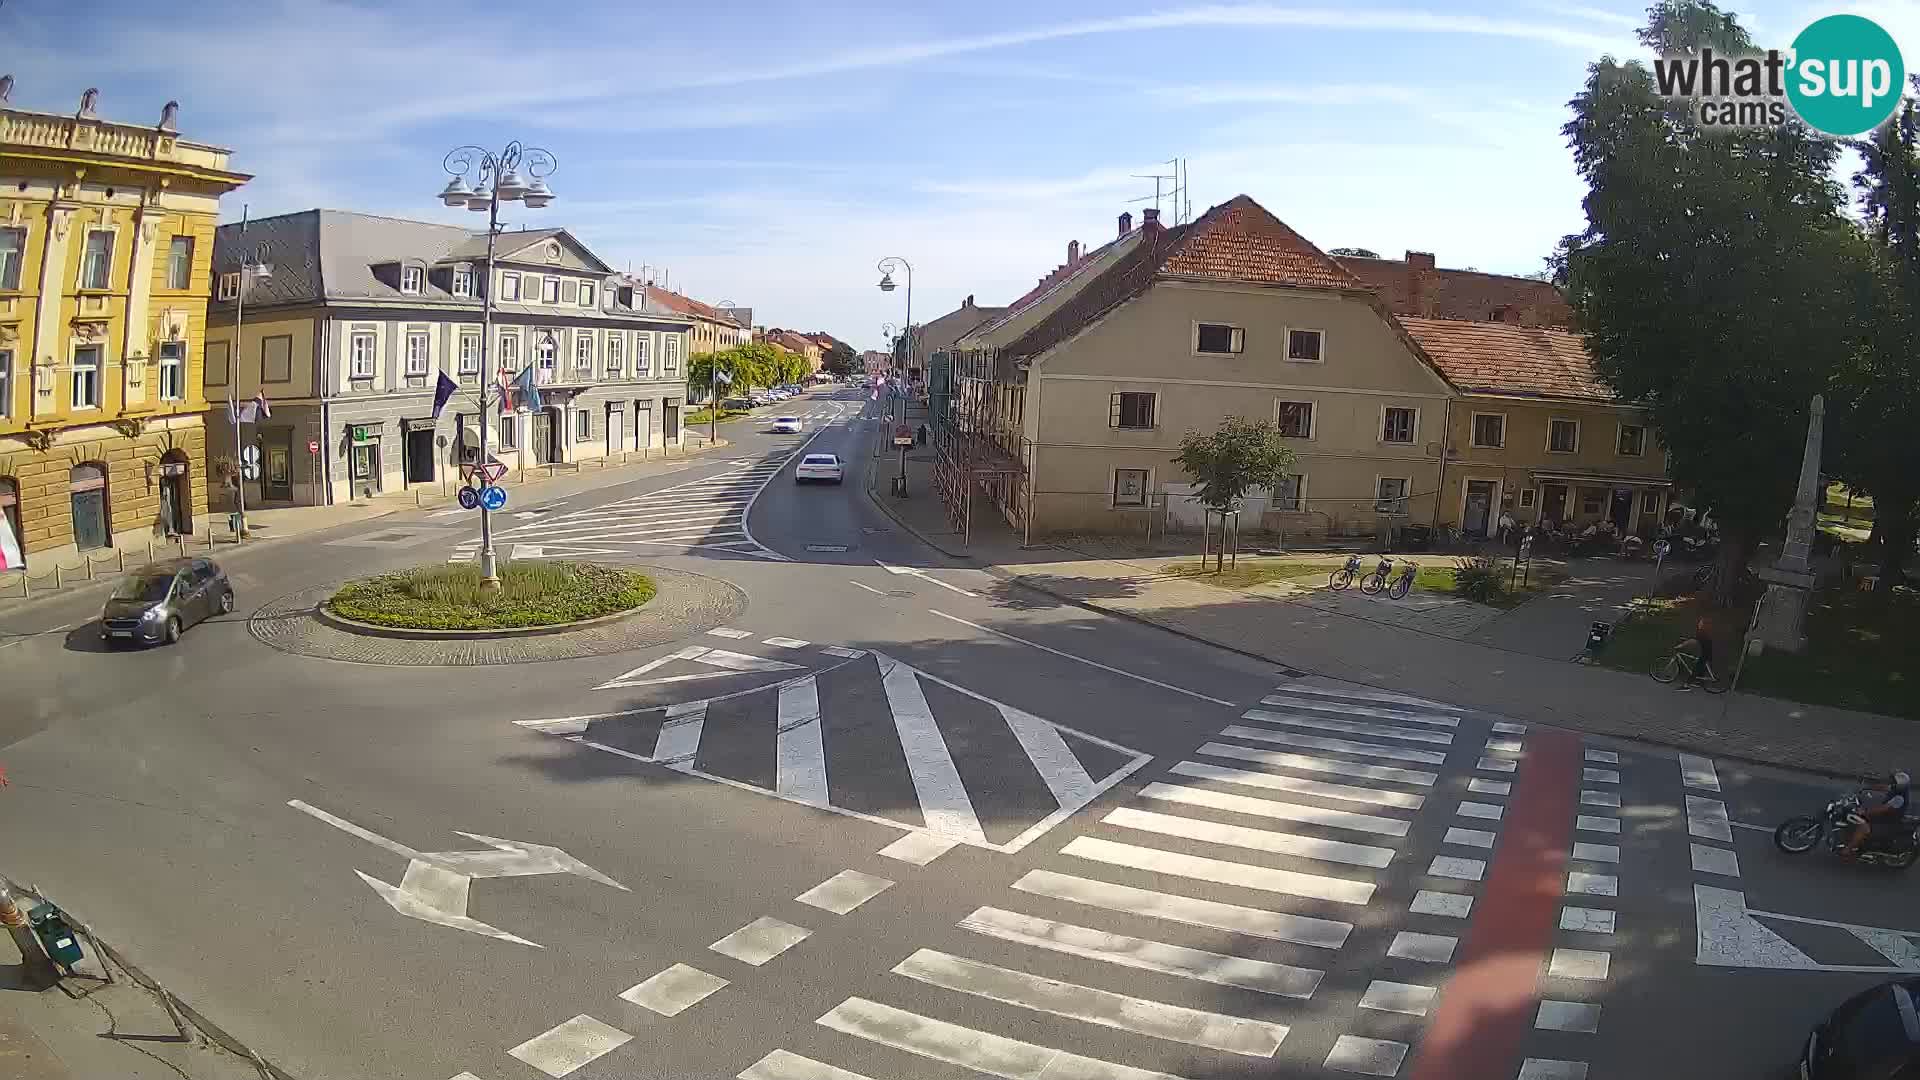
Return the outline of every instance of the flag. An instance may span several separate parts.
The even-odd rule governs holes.
[[[436,420],[440,417],[446,405],[457,389],[457,383],[442,370],[438,376],[432,413],[432,418]]]
[[[533,411],[537,412],[542,409],[541,398],[535,382],[534,368],[533,364],[528,364],[521,372],[517,380],[518,387],[523,396],[523,403]]]
[[[233,392],[230,385],[228,392],[227,405],[227,413],[230,425],[239,423],[239,416],[237,404],[233,396]]]
[[[10,521],[4,513],[0,513],[0,571],[24,569],[25,563],[21,548],[13,532]]]
[[[733,377],[726,371],[715,366],[714,377],[719,384],[724,385],[730,385],[733,381]]]
[[[263,389],[257,391],[253,402],[257,415],[256,419],[265,419],[271,417],[271,411]]]

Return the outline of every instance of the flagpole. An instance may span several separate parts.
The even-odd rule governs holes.
[[[235,541],[237,545],[246,536],[245,502],[245,471],[243,427],[235,401],[234,388],[239,372],[244,369],[244,348],[243,339],[244,301],[249,272],[248,253],[243,251],[236,290],[236,314],[233,351],[236,359],[233,371],[229,373],[230,419],[233,424],[236,456],[235,485],[236,498]],[[243,204],[243,217],[240,230],[243,244],[248,222],[248,207]]]

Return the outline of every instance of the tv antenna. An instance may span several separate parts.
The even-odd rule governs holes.
[[[1162,210],[1162,200],[1170,200],[1174,226],[1184,224],[1191,217],[1191,205],[1188,192],[1186,161],[1182,157],[1165,161],[1171,171],[1167,173],[1133,174],[1133,178],[1154,181],[1154,193],[1150,196],[1142,196],[1128,201],[1134,203],[1142,203],[1151,201],[1156,211]]]

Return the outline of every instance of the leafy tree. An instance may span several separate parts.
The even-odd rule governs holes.
[[[687,373],[689,387],[703,390],[711,384],[712,370],[715,364],[724,376],[731,376],[732,383],[721,382],[718,388],[722,398],[731,393],[743,393],[756,387],[766,387],[793,380],[782,378],[783,372],[791,370],[795,358],[785,350],[764,342],[751,342],[734,346],[722,351],[696,354],[689,359]],[[805,361],[801,358],[798,366],[805,368]]]
[[[1377,252],[1361,247],[1337,247],[1329,250],[1329,255],[1375,259],[1382,258]]]
[[[1213,433],[1190,431],[1183,437],[1174,460],[1198,486],[1197,497],[1211,512],[1231,511],[1252,487],[1275,487],[1294,462],[1294,455],[1271,421],[1252,421],[1236,416],[1227,416]]]
[[[823,370],[837,379],[844,380],[863,370],[863,365],[858,355],[851,346],[835,338],[834,346],[823,354]]]
[[[1605,57],[1592,65],[1565,131],[1590,191],[1584,201],[1588,228],[1562,241],[1559,267],[1600,375],[1626,400],[1645,404],[1664,441],[1676,481],[1693,490],[1723,528],[1716,601],[1731,604],[1733,584],[1761,538],[1779,529],[1795,490],[1809,398],[1823,389],[1858,340],[1864,249],[1858,231],[1843,214],[1844,192],[1830,177],[1841,147],[1793,120],[1777,128],[1710,132],[1697,125],[1688,102],[1662,99],[1646,66]],[[1696,54],[1705,47],[1732,56],[1753,51],[1746,31],[1707,0],[1663,0],[1652,8],[1640,40],[1659,55]]]

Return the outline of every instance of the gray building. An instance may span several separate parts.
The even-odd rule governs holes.
[[[458,465],[477,451],[480,391],[531,368],[542,401],[536,410],[522,393],[509,394],[509,409],[492,408],[489,452],[512,469],[681,445],[689,319],[648,307],[644,296],[564,229],[502,232],[488,266],[485,231],[332,210],[311,210],[218,229],[214,254],[215,298],[209,309],[205,373],[211,462],[238,456],[225,402],[265,396],[272,415],[245,427],[245,440],[260,449],[261,477],[249,483],[248,505],[327,504],[415,486],[458,482]],[[241,259],[260,251],[272,274],[247,279],[242,333],[234,336]],[[437,421],[432,415],[435,386],[444,371],[459,387]],[[484,341],[481,297],[491,288],[494,298],[493,337]]]

